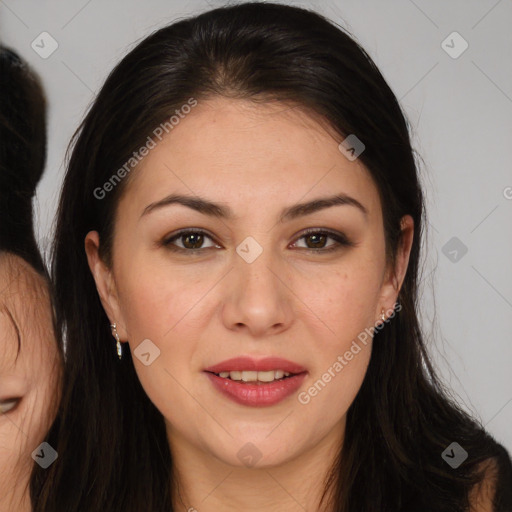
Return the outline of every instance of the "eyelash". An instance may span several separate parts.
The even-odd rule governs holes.
[[[304,250],[310,253],[329,253],[340,249],[343,247],[353,247],[355,244],[347,239],[345,235],[327,230],[313,229],[309,229],[304,231],[297,240],[304,238],[310,235],[326,235],[336,241],[336,243],[326,249],[315,249],[305,248]],[[187,249],[175,246],[171,243],[187,234],[202,234],[214,241],[212,237],[205,231],[199,228],[195,229],[188,229],[180,231],[171,237],[163,241],[162,244],[172,251],[180,253],[189,253],[196,254],[208,249],[212,249],[213,247],[196,249]]]

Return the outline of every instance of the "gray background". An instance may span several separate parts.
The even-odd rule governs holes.
[[[347,28],[371,55],[399,99],[410,121],[414,146],[422,159],[422,180],[427,198],[428,222],[421,303],[421,320],[442,376],[466,409],[479,417],[490,432],[512,452],[512,269],[512,68],[510,64],[512,51],[512,4],[510,0],[435,1],[407,0],[371,1],[313,0],[291,4],[311,7]],[[47,249],[64,169],[63,162],[67,143],[110,69],[145,35],[176,18],[198,13],[221,2],[170,0],[133,1],[91,0],[44,1],[0,0],[0,42],[17,50],[42,77],[49,100],[49,152],[46,172],[37,191],[36,222],[41,249]],[[41,32],[49,32],[59,46],[48,58],[42,58],[30,45],[41,44]],[[444,50],[457,53],[463,48],[461,40],[449,35],[457,31],[470,46],[455,59]]]

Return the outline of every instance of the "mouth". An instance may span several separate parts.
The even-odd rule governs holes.
[[[308,373],[306,369],[298,364],[281,358],[274,357],[258,360],[248,357],[241,357],[228,360],[203,370],[209,378],[215,389],[223,395],[239,404],[256,407],[270,406],[280,402],[295,392],[300,386]]]

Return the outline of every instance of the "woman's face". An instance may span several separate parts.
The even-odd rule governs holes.
[[[404,247],[398,255],[395,278],[386,266],[384,230],[378,191],[369,174],[358,159],[351,161],[338,149],[339,142],[311,118],[280,103],[257,105],[244,101],[217,99],[200,103],[151,150],[136,170],[118,206],[114,236],[112,269],[106,268],[97,257],[98,233],[90,232],[86,238],[86,250],[102,301],[111,322],[116,322],[121,341],[128,341],[138,376],[147,394],[165,418],[172,451],[176,453],[186,448],[211,455],[230,465],[272,466],[284,463],[332,441],[341,441],[346,413],[361,386],[371,354],[371,337],[362,333],[379,323],[382,308],[390,315],[406,270],[412,235],[412,219],[406,217]],[[173,194],[197,199],[188,206],[165,199]],[[342,204],[328,205],[334,195],[350,197]],[[264,382],[284,376],[280,370],[292,374],[282,381]],[[346,238],[348,245],[337,242],[332,236]],[[305,235],[304,230],[313,229],[321,233]],[[179,229],[190,232],[177,237]]]
[[[60,374],[59,356],[52,321],[50,300],[45,280],[21,258],[5,253],[0,256],[0,404],[0,511],[14,510],[19,511],[31,511],[28,489],[30,474],[35,460],[31,455],[43,440],[56,414],[56,404],[59,398],[58,378]],[[44,464],[55,456],[51,452],[37,452]]]

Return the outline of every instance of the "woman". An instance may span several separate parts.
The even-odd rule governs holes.
[[[48,467],[57,455],[52,448],[41,444],[57,413],[61,356],[56,340],[47,272],[35,241],[32,216],[32,197],[43,172],[46,158],[46,103],[39,79],[13,51],[0,46],[0,300],[0,512],[30,512],[32,508],[30,497],[30,477],[36,460],[40,467]]]
[[[49,470],[39,495],[37,511],[223,511],[227,510],[424,511],[503,510],[512,507],[510,458],[504,449],[445,395],[426,354],[416,310],[421,235],[424,223],[423,199],[405,120],[395,97],[370,58],[348,35],[322,17],[302,9],[269,3],[250,3],[217,9],[170,25],[147,37],[114,68],[76,134],[60,200],[53,266],[59,328],[67,333],[68,344],[62,413],[52,435],[58,442],[59,460]]]

